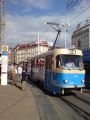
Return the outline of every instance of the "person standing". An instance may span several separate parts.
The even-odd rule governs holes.
[[[17,65],[14,65],[14,66],[12,70],[12,85],[16,85],[17,81]]]
[[[22,86],[22,90],[23,92],[26,88],[26,85],[27,75],[26,71],[23,67],[22,74],[22,81],[21,79]]]
[[[18,79],[19,77],[19,81],[21,84],[22,74],[22,67],[20,65],[17,69]]]

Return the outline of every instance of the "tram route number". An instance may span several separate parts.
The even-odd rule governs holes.
[[[77,52],[74,50],[70,50],[69,49],[68,54],[75,54]]]

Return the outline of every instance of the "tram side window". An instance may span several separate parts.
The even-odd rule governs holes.
[[[46,59],[46,69],[47,69],[51,70],[52,68],[52,56],[47,56]]]
[[[49,60],[47,56],[46,59],[46,69],[49,69]]]

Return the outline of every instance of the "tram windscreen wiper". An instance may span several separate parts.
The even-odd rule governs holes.
[[[81,71],[83,69],[79,68],[77,68]]]
[[[67,67],[68,70],[72,70],[71,69]]]

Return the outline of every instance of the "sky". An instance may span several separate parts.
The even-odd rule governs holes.
[[[82,23],[80,24],[84,24],[87,19],[90,19],[90,0],[5,0],[4,10],[5,10],[6,19],[6,23],[5,40],[4,38],[5,44],[9,45],[9,47],[14,47],[18,44],[22,44],[31,43],[32,41],[36,41],[38,39],[38,35],[41,40],[45,40],[49,42],[54,42],[56,37],[57,33],[54,29],[47,24],[47,22],[55,22],[60,24],[59,26],[61,30],[60,38],[58,42],[59,42],[60,46],[64,46],[65,44],[65,38],[67,42],[67,46],[68,48],[71,44],[71,36],[73,32],[76,28],[77,24]],[[68,30],[68,32],[65,32],[65,25]],[[66,39],[65,37],[66,34]]]

